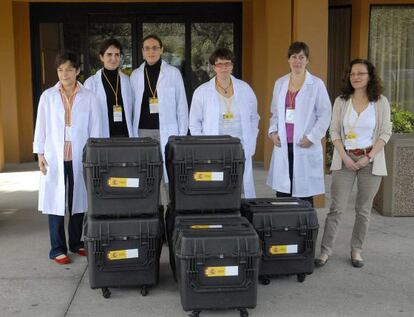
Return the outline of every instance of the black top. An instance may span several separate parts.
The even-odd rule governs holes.
[[[106,94],[108,118],[109,126],[109,131],[110,137],[129,137],[128,132],[126,120],[125,115],[125,110],[123,106],[123,103],[121,91],[121,78],[119,78],[119,83],[117,97],[118,95],[118,105],[122,107],[122,122],[114,122],[113,115],[114,110],[113,107],[116,103],[115,95],[104,75],[105,74],[112,86],[115,91],[116,91],[117,76],[119,71],[118,69],[114,70],[108,70],[103,67],[101,76],[104,89]]]
[[[139,125],[139,129],[159,129],[159,114],[155,113],[151,114],[149,108],[149,98],[153,96],[150,90],[147,77],[146,72],[147,71],[152,91],[155,91],[155,95],[157,97],[156,87],[159,75],[162,62],[160,58],[154,65],[149,65],[145,62],[144,76],[144,80],[145,86],[141,104],[141,108]]]

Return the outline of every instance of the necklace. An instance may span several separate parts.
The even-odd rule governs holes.
[[[232,84],[232,83],[231,79],[230,82],[228,86],[226,87],[222,87],[217,79],[216,77],[216,86],[222,89],[226,95],[228,93],[228,89],[231,88]]]

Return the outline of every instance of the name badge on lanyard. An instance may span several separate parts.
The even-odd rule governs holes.
[[[122,106],[118,105],[114,105],[113,108],[113,118],[114,122],[122,122]]]
[[[223,113],[223,119],[228,121],[229,120],[235,119],[234,118],[234,117],[233,113],[229,112],[225,112],[227,113]]]
[[[357,148],[356,144],[356,140],[358,136],[358,135],[353,132],[350,131],[345,137],[345,144],[344,144],[346,149],[353,149]]]
[[[286,117],[285,119],[286,123],[293,124],[294,122],[294,111],[296,110],[292,109],[288,108],[287,110],[286,108]]]
[[[159,103],[158,98],[154,97],[150,97],[149,100],[150,114],[154,114],[159,113]]]
[[[72,140],[72,135],[71,126],[65,126],[65,134],[64,138],[66,142],[71,142]]]

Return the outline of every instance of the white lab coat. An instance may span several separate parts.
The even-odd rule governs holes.
[[[233,103],[235,107],[239,107],[240,111],[242,131],[242,142],[246,159],[243,180],[245,198],[254,198],[256,197],[252,166],[252,157],[255,153],[258,131],[258,123],[260,118],[257,112],[257,99],[252,89],[247,83],[232,76],[231,76],[234,92],[234,99]],[[220,109],[220,100],[215,87],[215,77],[198,87],[195,91],[193,97],[190,110],[190,120],[189,127],[192,135],[218,135],[219,131]]]
[[[164,160],[164,180],[168,183],[168,179],[165,164],[165,146],[168,141],[169,136],[187,135],[188,129],[188,105],[183,80],[180,71],[175,67],[170,65],[164,61],[162,61],[159,77],[158,79],[157,94],[159,102],[159,119],[161,152]],[[134,108],[133,127],[134,135],[138,135],[138,131],[140,118],[142,99],[145,87],[144,76],[145,62],[132,72],[130,79],[134,97]]]
[[[325,135],[330,123],[331,113],[331,103],[326,89],[322,80],[306,71],[306,76],[304,84],[298,93],[295,100],[294,131],[293,143],[294,157],[292,196],[297,197],[306,197],[325,193],[323,159],[323,151],[321,140]],[[267,185],[278,192],[290,193],[290,185],[286,130],[285,121],[285,102],[290,75],[289,74],[277,80],[274,87],[271,108],[272,115],[268,132],[278,132],[281,142],[281,147],[273,146],[273,151],[267,181]],[[304,135],[313,143],[309,148],[302,148],[297,145]]]
[[[94,92],[97,99],[100,110],[103,117],[101,121],[102,121],[103,137],[110,137],[109,133],[108,110],[107,103],[107,99],[102,80],[102,69],[99,69],[95,75],[93,75],[86,80],[84,84],[85,88],[86,88]],[[120,76],[120,80],[121,92],[126,121],[129,137],[135,136],[134,131],[132,126],[133,108],[133,99],[132,90],[129,77],[120,71],[119,72]]]
[[[54,86],[44,91],[40,98],[37,114],[36,126],[34,136],[33,149],[33,153],[43,153],[48,165],[46,175],[41,174],[40,179],[38,208],[45,214],[51,214],[64,216],[65,212],[64,156],[65,108],[59,90],[60,82]],[[74,183],[72,213],[84,213],[87,209],[87,199],[85,183],[83,178],[82,157],[83,149],[89,137],[100,137],[102,133],[101,130],[101,118],[94,94],[79,83],[80,90],[75,97],[72,112],[72,156]]]

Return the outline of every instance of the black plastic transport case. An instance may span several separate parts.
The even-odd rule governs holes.
[[[83,159],[85,178],[88,196],[88,216],[93,217],[131,217],[145,215],[156,215],[158,211],[159,188],[162,175],[162,159],[160,151],[159,142],[150,138],[90,138],[84,148]]]
[[[278,275],[287,275],[296,274],[299,282],[303,282],[308,274],[313,273],[314,267],[315,246],[319,227],[316,211],[311,206],[309,202],[294,198],[260,198],[258,199],[248,199],[242,200],[241,212],[253,225],[259,235],[262,242],[262,248],[263,252],[260,267],[260,276],[263,284],[267,284],[270,282],[268,277]]]
[[[87,252],[89,279],[91,289],[102,288],[103,297],[110,297],[109,287],[141,286],[141,293],[144,297],[147,293],[147,287],[158,284],[159,268],[159,261],[162,245],[160,229],[160,222],[159,218],[140,218],[118,219],[97,219],[88,217],[85,227],[85,245]]]
[[[259,239],[254,229],[248,221],[242,217],[223,218],[219,216],[211,219],[181,219],[174,233],[173,242],[175,246],[175,254],[177,266],[177,274],[182,306],[185,311],[192,311],[191,316],[196,317],[203,310],[238,309],[241,316],[248,316],[247,308],[255,308],[257,300],[257,289],[259,262],[261,254]]]
[[[240,208],[241,187],[244,168],[244,153],[239,139],[228,136],[171,136],[166,147],[166,158],[169,183],[170,200],[173,208],[179,211],[212,210],[216,209],[221,210],[230,209],[235,210]]]
[[[175,281],[177,281],[175,263],[175,253],[174,244],[172,240],[175,228],[179,228],[179,225],[182,220],[196,219],[205,221],[207,219],[227,218],[230,217],[240,217],[241,215],[239,210],[231,211],[226,211],[222,213],[219,211],[215,212],[207,211],[196,211],[196,210],[192,213],[180,213],[172,209],[169,205],[165,214],[165,222],[166,234],[169,250],[169,254],[170,266],[172,270]]]

